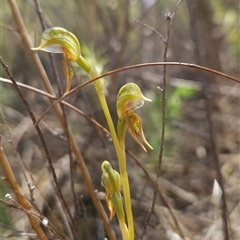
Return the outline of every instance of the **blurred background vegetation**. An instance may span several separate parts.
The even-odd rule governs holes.
[[[161,168],[160,189],[173,209],[184,233],[190,239],[223,239],[221,223],[221,204],[214,204],[212,194],[214,179],[216,179],[216,167],[214,163],[206,114],[205,100],[202,88],[206,81],[212,107],[211,113],[216,133],[217,151],[224,180],[232,238],[237,240],[240,235],[239,226],[239,164],[239,110],[239,85],[217,75],[202,74],[196,69],[170,65],[167,69],[167,86],[166,131],[163,162]],[[130,0],[122,1],[112,0],[104,1],[90,0],[46,1],[38,0],[47,27],[57,26],[66,28],[77,36],[80,42],[83,55],[96,63],[100,71],[105,72],[134,64],[163,61],[164,45],[161,40],[153,31],[139,24],[134,19],[143,23],[158,31],[165,39],[167,29],[165,17],[168,12],[173,11],[178,1],[173,0]],[[198,46],[200,50],[201,65],[214,69],[239,78],[240,44],[239,26],[239,1],[233,0],[193,1],[182,1],[172,21],[168,53],[168,61],[198,63],[195,50]],[[0,82],[1,90],[1,125],[2,143],[19,182],[27,195],[27,188],[16,152],[7,141],[12,138],[15,147],[34,176],[39,187],[54,213],[58,218],[58,209],[43,153],[37,135],[25,109],[12,86]],[[132,151],[153,179],[155,178],[160,146],[162,117],[161,108],[163,67],[148,67],[122,72],[105,78],[106,95],[115,124],[117,120],[115,108],[117,91],[125,82],[135,82],[140,86],[146,96],[153,100],[138,111],[142,118],[144,131],[147,139],[155,149],[146,153],[127,136],[127,148]],[[0,55],[7,64],[16,80],[37,88],[44,89],[19,35],[8,2],[1,0],[1,20]],[[68,108],[67,113],[69,124],[75,135],[96,188],[100,193],[104,191],[100,181],[102,160],[108,159],[117,169],[116,156],[111,141],[84,118]],[[69,171],[68,148],[64,134],[54,113],[50,110],[41,126],[50,149],[63,191],[69,206],[74,207],[69,186]],[[133,203],[133,211],[136,230],[136,239],[140,236],[153,196],[153,186],[147,177],[130,156],[128,166]],[[82,203],[81,210],[78,215],[82,222],[83,239],[88,239],[86,235],[91,235],[91,239],[103,239],[104,233],[101,224],[93,207],[80,174],[77,170],[76,177],[77,194]],[[175,228],[169,213],[159,197],[157,197],[157,206],[149,223],[145,239],[174,239]],[[92,86],[87,86],[65,99],[106,127],[106,123]],[[0,203],[0,233],[2,237],[12,233],[31,232],[29,225],[22,212]],[[39,46],[42,30],[34,0],[18,1],[17,2],[34,46]],[[37,117],[41,115],[50,104],[46,98],[28,90],[22,90]],[[57,95],[57,87],[52,68],[47,53],[38,53]],[[86,80],[86,76],[73,65],[74,71],[73,87]],[[51,221],[51,216],[40,195],[36,193],[37,197],[36,201],[45,216]],[[62,71],[62,55],[54,55],[57,65],[64,90],[65,80]],[[10,191],[5,181],[1,179],[0,197],[4,200],[4,195]],[[113,220],[112,224],[118,235],[117,222]],[[1,69],[1,77],[6,78],[5,72]],[[193,39],[197,31],[197,44]],[[0,168],[0,177],[4,176]]]

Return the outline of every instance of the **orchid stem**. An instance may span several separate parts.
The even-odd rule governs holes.
[[[104,93],[104,90],[100,79],[96,81],[94,81],[94,85],[101,105],[108,124],[111,135],[118,159],[120,173],[122,180],[123,187],[123,191],[125,206],[127,219],[129,234],[129,240],[134,240],[134,229],[132,212],[131,201],[130,191],[129,184],[128,176],[126,168],[126,162],[125,147],[124,142],[121,147],[120,145],[110,113],[106,100]],[[91,79],[98,77],[99,75],[95,67],[94,68],[93,64],[88,74]],[[124,226],[120,226],[121,228]]]

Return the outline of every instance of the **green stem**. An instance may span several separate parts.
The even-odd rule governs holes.
[[[90,72],[91,68],[91,66],[86,60],[83,56],[80,56],[78,60],[76,61],[81,68],[88,73]]]
[[[108,124],[111,134],[118,159],[120,174],[122,179],[123,187],[124,199],[127,218],[127,220],[129,231],[129,238],[130,240],[134,240],[134,229],[132,211],[131,204],[131,200],[129,184],[128,176],[126,168],[126,162],[125,147],[121,148],[118,139],[109,109],[106,100],[104,93],[104,90],[100,79],[96,81],[95,80],[94,85],[101,105]],[[98,77],[99,75],[97,71],[93,65],[88,73],[88,74],[91,79]]]
[[[129,240],[129,231],[126,225],[125,220],[125,216],[123,207],[122,202],[121,193],[119,192],[115,192],[117,193],[112,194],[112,201],[114,205],[116,213],[118,218],[119,224],[122,234],[123,240]]]
[[[126,120],[124,119],[122,120],[118,119],[117,128],[117,133],[119,144],[124,154],[125,154],[125,141],[126,125]]]
[[[119,225],[122,233],[122,237],[124,237],[121,239],[125,240],[129,240],[129,232],[127,227],[125,223],[126,222],[120,222],[119,220]]]

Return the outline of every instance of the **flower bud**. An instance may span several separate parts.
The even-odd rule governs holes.
[[[104,187],[106,190],[106,201],[108,208],[110,212],[110,218],[111,220],[115,213],[116,212],[118,217],[121,222],[125,221],[124,212],[122,204],[122,200],[120,190],[121,192],[122,184],[120,174],[112,168],[111,164],[107,161],[104,161],[101,166],[102,170],[102,177],[101,182]]]
[[[152,100],[145,97],[142,93],[139,87],[134,83],[130,83],[132,82],[125,84],[119,91],[119,92],[117,96],[117,112],[119,119],[123,119],[127,116],[126,115],[130,114],[136,110],[137,109],[143,106],[145,100],[146,101],[152,101]]]
[[[101,169],[102,167],[102,176],[101,181],[102,185],[106,190],[107,191],[111,194],[118,192],[120,192],[122,187],[122,183],[120,174],[115,170],[113,169],[111,165],[108,161],[104,161],[102,164]]]

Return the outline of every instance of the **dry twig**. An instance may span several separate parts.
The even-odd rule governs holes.
[[[18,184],[16,180],[13,172],[6,156],[3,149],[1,142],[1,135],[0,137],[0,163],[5,174],[6,178],[6,179],[14,192],[17,198],[17,202],[26,213],[33,228],[37,235],[40,240],[47,240],[47,238],[40,226],[40,221],[42,221],[38,219],[33,215],[33,211],[31,203],[25,198],[21,188]]]

